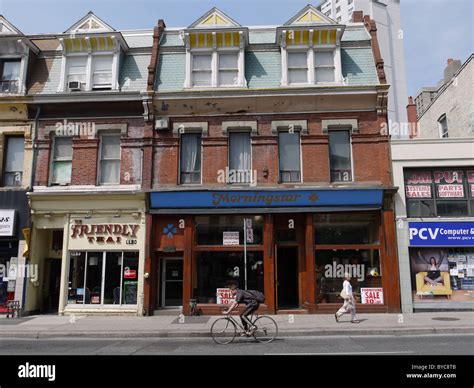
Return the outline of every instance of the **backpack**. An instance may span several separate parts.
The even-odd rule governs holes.
[[[247,292],[253,296],[258,303],[264,303],[265,301],[265,297],[263,293],[259,291],[254,290],[250,290]]]

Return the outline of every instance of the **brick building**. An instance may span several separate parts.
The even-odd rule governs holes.
[[[400,309],[396,239],[394,224],[393,193],[387,120],[387,85],[377,40],[375,23],[358,12],[354,13],[354,21],[346,25],[337,23],[308,5],[288,21],[277,27],[246,27],[214,8],[185,29],[163,28],[159,41],[155,40],[150,70],[155,79],[152,108],[155,115],[155,134],[153,142],[153,170],[149,206],[151,217],[150,244],[145,266],[144,308],[148,311],[182,306],[186,315],[194,304],[205,314],[218,313],[227,300],[226,289],[230,281],[237,281],[240,286],[263,291],[267,299],[262,309],[269,312],[333,312],[341,305],[338,297],[344,272],[351,271],[360,311],[395,312]]]
[[[28,282],[25,312],[57,312],[61,314],[118,312],[122,314],[141,314],[143,299],[143,275],[145,248],[145,233],[146,203],[142,188],[150,184],[150,171],[143,162],[151,153],[152,123],[144,113],[147,102],[146,89],[153,37],[153,30],[129,31],[118,31],[90,12],[63,33],[35,35],[29,38],[39,49],[37,60],[31,68],[27,85],[29,117],[36,130],[36,148],[33,175],[33,190],[29,194],[32,217],[32,236],[29,262],[39,268],[39,280]]]

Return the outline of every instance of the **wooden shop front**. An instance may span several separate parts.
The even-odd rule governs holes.
[[[228,302],[225,291],[231,281],[237,281],[241,288],[256,289],[264,292],[266,299],[260,312],[275,313],[332,313],[340,307],[342,301],[338,298],[345,272],[351,273],[353,287],[357,297],[359,312],[395,312],[400,310],[398,272],[393,211],[382,207],[384,189],[330,189],[324,190],[258,190],[155,192],[150,194],[151,227],[145,272],[150,274],[145,283],[145,307],[150,315],[155,309],[182,308],[184,314],[190,314],[190,303],[195,303],[203,315],[219,314]]]

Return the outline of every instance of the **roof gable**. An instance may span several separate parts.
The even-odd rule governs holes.
[[[294,16],[283,25],[288,26],[309,25],[322,24],[333,24],[336,22],[325,15],[321,12],[315,7],[309,4],[301,10]]]
[[[116,30],[113,28],[98,17],[90,10],[85,16],[78,21],[65,31],[65,33],[82,32],[112,32]]]
[[[23,33],[19,30],[12,24],[2,15],[0,15],[0,35],[23,35]]]
[[[237,27],[241,27],[241,25],[224,13],[215,7],[214,7],[190,25],[188,28],[214,28]]]

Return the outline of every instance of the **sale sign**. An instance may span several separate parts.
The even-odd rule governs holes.
[[[230,304],[234,301],[234,299],[229,288],[218,288],[216,294],[217,300],[217,304],[229,305]]]
[[[463,185],[461,184],[451,184],[447,185],[438,185],[438,197],[441,198],[464,198],[464,194]]]
[[[361,303],[364,304],[383,304],[383,288],[361,288]]]
[[[409,198],[431,198],[431,186],[427,185],[418,185],[416,186],[406,186],[406,197]]]

